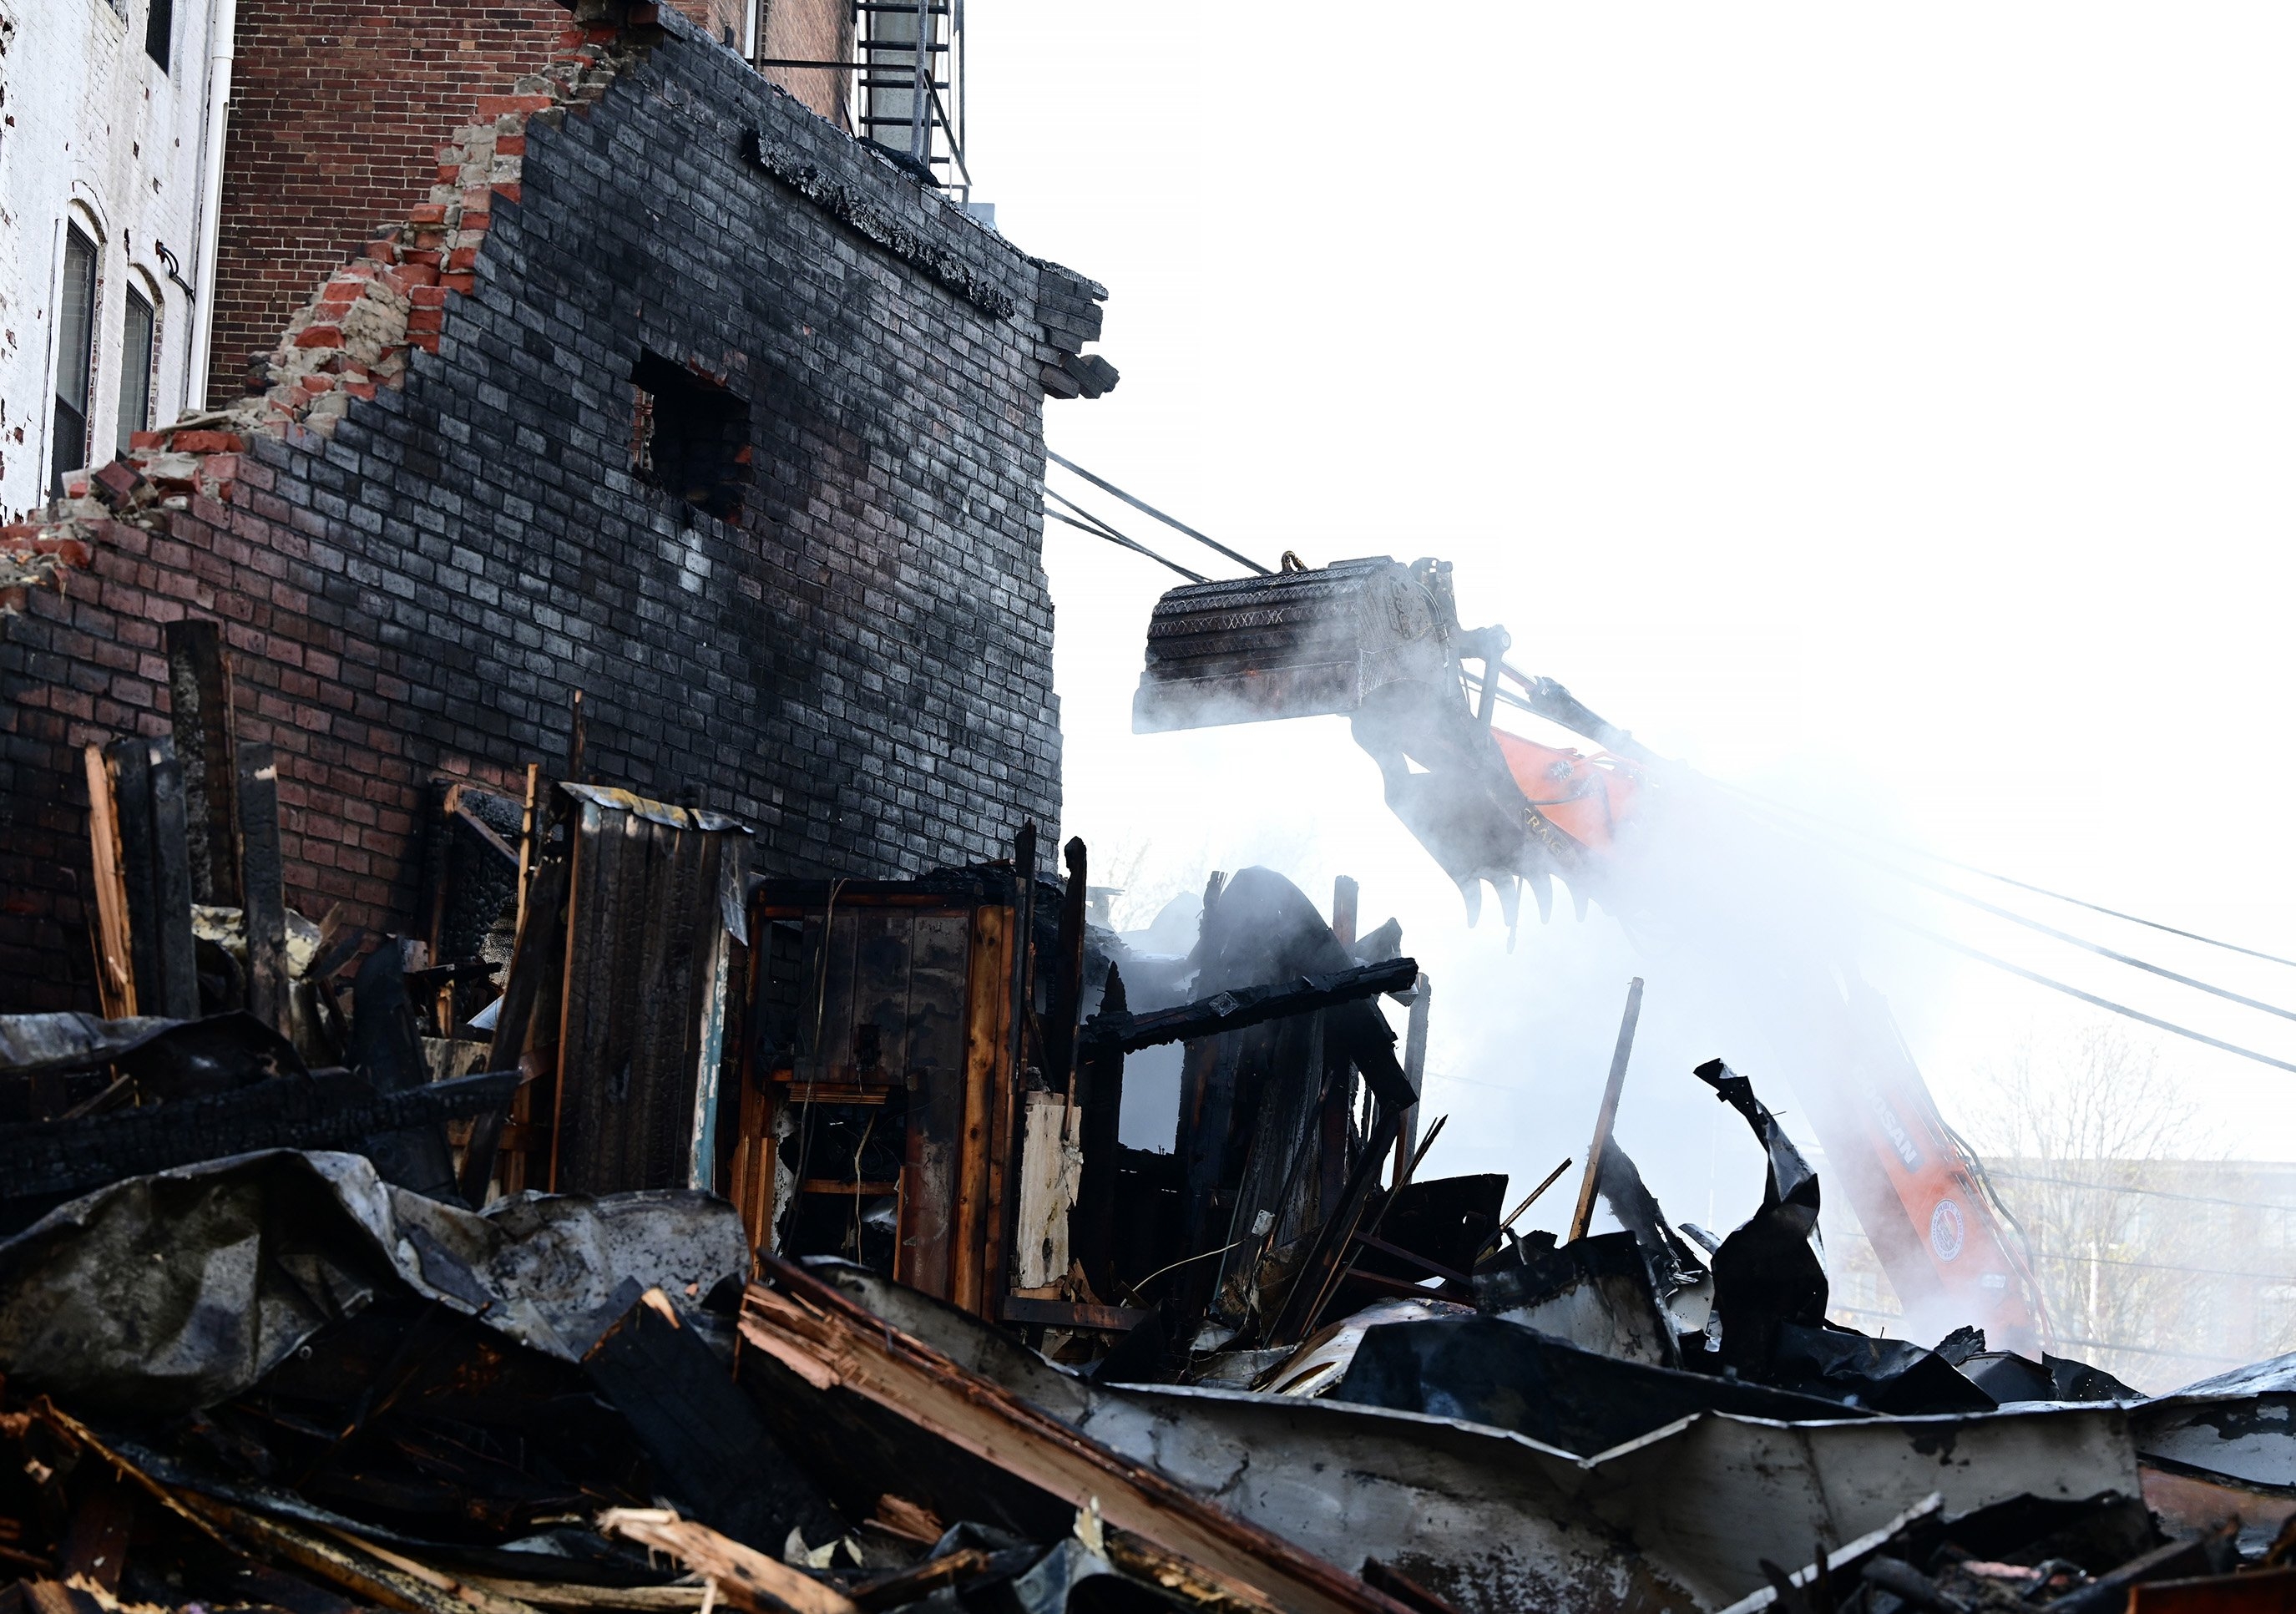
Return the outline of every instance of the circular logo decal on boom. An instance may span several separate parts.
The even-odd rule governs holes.
[[[1949,1262],[1956,1258],[1963,1249],[1965,1242],[1965,1224],[1963,1210],[1955,1200],[1948,1198],[1938,1202],[1933,1210],[1930,1224],[1930,1240],[1934,1252],[1940,1260]]]

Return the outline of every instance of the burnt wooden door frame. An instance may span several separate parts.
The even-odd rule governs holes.
[[[1011,1061],[1013,908],[961,891],[924,889],[904,882],[767,881],[757,885],[750,905],[750,946],[743,989],[749,1029],[740,1051],[741,1087],[728,1191],[754,1249],[774,1251],[791,1197],[779,1188],[779,1118],[785,1107],[810,1102],[834,1102],[849,1084],[799,1082],[795,1061],[767,1069],[763,1058],[761,993],[772,965],[771,925],[817,923],[822,942],[800,954],[806,975],[824,1001],[831,987],[822,947],[835,948],[839,922],[900,911],[914,921],[961,917],[964,926],[963,973],[942,976],[957,1025],[962,1058],[948,1070],[930,1064],[893,1073],[907,1092],[893,1278],[980,1315],[992,1315],[1006,1286],[1017,1086]],[[931,1008],[915,1000],[916,930],[911,930],[911,1025]],[[825,1048],[837,1045],[825,1023],[818,1032]]]

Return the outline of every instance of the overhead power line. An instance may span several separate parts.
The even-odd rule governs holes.
[[[2050,1251],[2031,1251],[2032,1259],[2065,1265],[2095,1266],[2177,1273],[2188,1275],[2255,1280],[2284,1283],[2296,1283],[2296,1272],[2273,1272],[2187,1266],[2171,1262],[2158,1262],[2093,1255],[2060,1253]]]
[[[2003,1180],[2076,1188],[2097,1192],[2126,1194],[2242,1208],[2296,1212],[2296,1205],[2193,1193],[2128,1184],[2120,1184],[2049,1176],[2013,1172],[1991,1167],[1991,1175]]]
[[[1113,496],[1204,545],[1229,559],[1262,576],[1275,575],[1272,569],[1170,516],[1048,448],[1046,452],[1048,459]]]
[[[1062,504],[1075,514],[1070,515],[1048,509],[1045,512],[1047,517],[1143,555],[1194,582],[1201,583],[1210,580],[1206,576],[1185,567],[1119,531],[1095,515],[1048,488],[1045,496]]]
[[[1780,820],[1778,826],[1913,884],[2029,930],[2108,959],[2204,993],[2295,1022],[2296,1012],[2227,989],[2118,951],[1890,864],[1886,860],[1816,833],[1805,825]]]
[[[1979,877],[2132,923],[2230,952],[2290,967],[2296,967],[2296,960],[2271,954],[2152,920],[2007,876],[1852,825],[1841,823],[1801,807],[1775,799],[1742,787],[1714,780],[1723,789],[1774,809],[1799,816]]]
[[[1054,511],[1046,511],[1047,518],[1139,553],[1195,582],[1209,581],[1201,574],[1193,572],[1142,545]]]
[[[2219,949],[2294,968],[2296,961],[2154,921],[2002,874],[1849,824],[1718,779],[1710,782],[1759,807],[1816,823],[1988,881]],[[2095,954],[2235,1004],[2294,1021],[2296,1012],[2125,954],[1833,842],[1836,851],[1859,858],[1902,880]],[[2296,1065],[2211,1036],[2071,987],[1890,915],[1888,922],[1997,969],[2128,1018],[2281,1070],[2296,1073]],[[1108,494],[1261,576],[1275,575],[1270,569],[1189,526],[1048,448],[1047,458]],[[1049,488],[1046,496],[1075,513],[1073,517],[1048,510],[1047,516],[1149,558],[1194,582],[1210,580],[1128,537]],[[1505,704],[1542,716],[1532,703],[1504,687],[1495,692]],[[1466,681],[1479,689],[1483,680],[1461,669]],[[1807,825],[1787,825],[1800,833],[1811,834]]]
[[[2296,1064],[2254,1051],[2154,1016],[2044,976],[1914,923],[1885,914],[1881,915],[1884,921],[1942,946],[2031,982],[2152,1027],[2283,1071],[2296,1074]]]

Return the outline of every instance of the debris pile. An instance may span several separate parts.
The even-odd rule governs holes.
[[[530,773],[523,794],[439,782],[419,937],[374,937],[284,907],[262,751],[179,731],[90,752],[104,1015],[0,1020],[0,1550],[18,1605],[343,1610],[742,1609],[1783,1610],[1936,1614],[2273,1601],[2296,1569],[2296,1357],[2150,1399],[2092,1367],[1964,1326],[1928,1348],[1829,1323],[1818,1176],[1746,1077],[1717,1060],[1676,1079],[1742,1116],[1767,1160],[1760,1206],[1726,1237],[1669,1220],[1613,1128],[1640,1007],[1635,983],[1590,1146],[1512,1202],[1505,1176],[1425,1174],[1443,1119],[1420,1124],[1431,989],[1392,922],[1364,931],[1345,881],[1328,915],[1269,870],[1214,879],[1192,934],[1120,937],[1095,922],[1083,842],[1046,881],[1029,827],[1004,861],[900,881],[756,878],[744,828],[724,815]],[[1169,1151],[1123,1142],[1127,1075],[1176,1049],[1180,1094]],[[1577,1167],[1564,1233],[1516,1227]],[[197,725],[198,645],[184,644],[185,713]]]

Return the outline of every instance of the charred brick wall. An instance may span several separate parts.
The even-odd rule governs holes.
[[[234,658],[240,736],[276,745],[291,903],[385,929],[411,922],[423,790],[439,773],[510,784],[530,760],[554,770],[568,751],[572,692],[586,691],[588,771],[603,782],[732,812],[756,829],[762,873],[889,876],[1000,855],[1021,818],[1059,822],[1060,739],[1051,671],[1052,611],[1040,558],[1043,397],[1100,390],[1114,373],[1074,352],[1099,324],[1091,283],[1028,258],[803,109],[684,20],[667,16],[593,105],[528,120],[521,173],[493,192],[491,223],[467,273],[413,291],[413,365],[325,422],[244,438],[181,431],[141,464],[176,508],[78,524],[86,552],[0,621],[0,1009],[89,1004],[83,743],[167,724],[160,623],[186,613],[220,619]],[[665,370],[690,380],[702,420],[745,422],[731,443],[684,447],[721,471],[709,509],[663,471]],[[331,286],[279,351],[308,342],[333,304]]]

